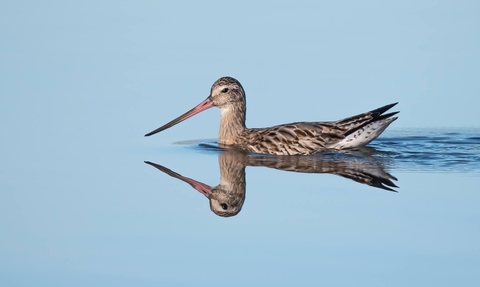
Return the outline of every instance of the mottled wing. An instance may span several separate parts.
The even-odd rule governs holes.
[[[236,144],[251,152],[274,154],[281,155],[310,154],[332,148],[346,148],[365,144],[369,142],[379,135],[390,123],[397,118],[389,118],[397,113],[382,114],[397,103],[395,103],[371,111],[333,122],[299,122],[260,129],[246,129],[238,138]],[[358,136],[365,133],[365,138],[357,140]]]
[[[259,129],[247,129],[239,139],[239,146],[245,146],[251,152],[275,154],[279,155],[310,154],[326,148],[332,143],[340,141],[344,138],[343,134],[345,131],[334,126],[328,123],[317,123],[300,122]]]

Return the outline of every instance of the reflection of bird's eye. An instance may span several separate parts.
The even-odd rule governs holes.
[[[219,205],[221,206],[223,210],[226,210],[228,206],[227,205],[226,203],[223,203]]]
[[[224,88],[221,92],[223,93],[227,93],[229,89],[228,88]]]

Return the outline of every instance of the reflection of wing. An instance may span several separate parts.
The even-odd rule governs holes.
[[[396,191],[389,187],[398,187],[392,181],[397,179],[385,171],[379,162],[372,162],[362,158],[354,157],[349,158],[345,156],[338,158],[333,157],[311,156],[285,156],[263,155],[248,156],[247,165],[252,166],[263,166],[280,170],[304,173],[327,173],[339,175],[343,177],[348,178],[360,183],[387,190]]]

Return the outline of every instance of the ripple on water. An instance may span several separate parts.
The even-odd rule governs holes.
[[[471,172],[476,173],[480,172],[480,142],[480,129],[461,129],[455,132],[451,132],[439,130],[420,129],[411,131],[387,131],[378,139],[372,142],[371,146],[378,150],[384,150],[392,152],[391,156],[394,160],[393,164],[396,168],[404,170],[436,172]]]

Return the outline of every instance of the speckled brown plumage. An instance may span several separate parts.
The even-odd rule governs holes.
[[[229,77],[222,77],[212,85],[209,97],[194,108],[163,126],[147,134],[148,136],[166,129],[202,111],[214,106],[219,107],[221,112],[221,117],[218,143],[222,146],[235,146],[246,151],[258,153],[283,155],[312,154],[331,149],[343,149],[366,145],[381,134],[397,117],[391,117],[399,112],[383,114],[397,103],[392,104],[364,113],[337,121],[329,122],[299,122],[280,125],[267,128],[249,128],[245,127],[246,111],[246,101],[245,92],[242,86],[236,79]]]

